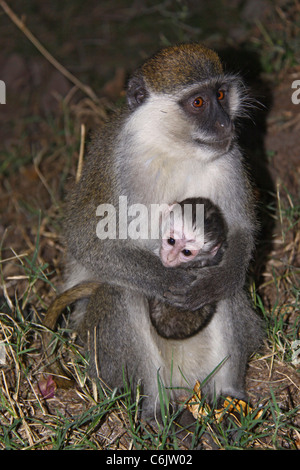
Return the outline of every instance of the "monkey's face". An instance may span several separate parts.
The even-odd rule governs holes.
[[[162,262],[164,266],[169,267],[174,267],[178,266],[183,263],[191,261],[198,255],[201,249],[203,244],[201,244],[194,239],[186,239],[181,233],[181,238],[178,237],[176,233],[173,232],[170,237],[162,239],[161,244],[160,257]]]
[[[164,48],[145,62],[128,83],[127,100],[130,109],[136,117],[134,125],[130,130],[131,133],[136,132],[139,147],[145,142],[148,150],[153,147],[146,155],[160,156],[184,160],[192,158],[204,160],[216,159],[228,151],[235,137],[235,129],[234,122],[237,116],[245,114],[245,108],[250,108],[251,104],[242,82],[238,76],[224,74],[221,62],[217,54],[213,51],[200,44],[191,43]]]
[[[133,112],[130,133],[134,134],[140,150],[146,145],[150,149],[163,148],[164,155],[168,154],[182,161],[190,157],[208,160],[217,158],[228,151],[235,137],[235,129],[234,120],[242,112],[242,96],[240,84],[237,78],[221,76],[182,88],[173,93],[158,93],[148,89],[142,77],[139,82],[136,76],[129,89],[128,102],[129,106]]]
[[[228,83],[220,81],[212,82],[194,86],[180,99],[179,103],[186,116],[186,118],[191,124],[191,139],[198,145],[216,152],[224,153],[228,150],[234,135],[234,116],[235,118],[234,101],[236,98],[236,91],[232,89]]]

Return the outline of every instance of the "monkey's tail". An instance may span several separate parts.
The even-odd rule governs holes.
[[[55,358],[55,348],[52,347],[53,333],[55,331],[58,319],[63,312],[68,306],[77,301],[91,296],[99,286],[99,283],[90,281],[76,285],[58,295],[49,307],[47,311],[42,325],[47,328],[42,335],[43,348],[48,365],[46,371],[53,375],[53,379],[57,386],[57,387],[67,389],[75,387],[75,381],[66,371],[62,366],[59,360]]]

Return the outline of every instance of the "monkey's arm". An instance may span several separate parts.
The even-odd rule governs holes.
[[[96,275],[100,282],[102,282],[121,287],[125,287],[142,292],[148,297],[154,297],[160,300],[167,301],[164,297],[165,292],[171,289],[181,293],[186,292],[186,286],[191,284],[196,278],[195,273],[191,270],[187,270],[183,267],[171,268],[167,268],[163,266],[160,259],[150,251],[145,249],[140,249],[127,243],[115,243],[110,239],[108,243],[97,241],[101,246],[101,252],[90,257],[90,262],[89,266]],[[185,308],[185,299],[182,299],[181,306]],[[83,257],[82,262],[86,262]],[[172,303],[172,299],[168,303]]]

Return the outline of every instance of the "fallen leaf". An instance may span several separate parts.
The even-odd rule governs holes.
[[[54,380],[52,375],[49,375],[45,378],[44,376],[38,383],[38,389],[43,398],[46,399],[53,398],[57,387]]]
[[[213,410],[214,417],[217,422],[221,422],[225,415],[229,415],[235,418],[236,421],[240,426],[241,424],[239,417],[240,415],[246,416],[255,412],[255,416],[254,419],[257,419],[261,417],[263,413],[263,409],[258,410],[250,407],[244,400],[236,399],[227,396],[221,408]],[[205,416],[212,412],[212,409],[208,403],[202,401],[202,405],[200,407],[201,399],[201,389],[200,382],[196,381],[194,388],[194,394],[192,398],[188,401],[186,406],[189,411],[193,414],[194,418],[201,420]]]

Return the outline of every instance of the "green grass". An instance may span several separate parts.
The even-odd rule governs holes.
[[[6,362],[1,368],[0,380],[1,384],[0,395],[2,413],[0,420],[0,446],[4,449],[104,449],[117,448],[122,445],[118,438],[112,443],[103,439],[101,427],[106,420],[116,419],[120,436],[125,434],[127,448],[164,450],[181,448],[182,442],[178,435],[183,430],[176,425],[178,411],[174,413],[170,412],[168,394],[158,375],[159,393],[159,405],[162,418],[154,428],[139,419],[138,411],[142,397],[138,389],[137,399],[132,400],[130,388],[125,385],[124,393],[120,394],[115,390],[111,391],[99,384],[95,394],[95,386],[85,378],[86,360],[70,339],[66,341],[64,328],[60,329],[57,334],[58,343],[64,350],[65,358],[68,357],[73,369],[73,375],[78,378],[79,389],[85,409],[79,406],[78,411],[71,415],[64,413],[64,407],[61,403],[54,412],[48,412],[47,402],[37,393],[36,384],[44,365],[40,345],[40,337],[42,330],[39,319],[34,314],[23,311],[17,299],[15,299],[15,315],[0,313],[0,330],[1,344],[6,350]],[[209,435],[216,448],[225,449],[238,449],[261,448],[270,449],[295,448],[296,429],[295,419],[298,411],[297,407],[285,410],[278,401],[275,392],[271,389],[269,400],[263,399],[264,414],[256,420],[254,414],[240,417],[240,426],[230,416],[226,423],[218,423],[214,420],[212,412],[197,422],[194,432],[185,431],[190,436],[189,448],[195,448],[204,437]],[[275,313],[275,308],[269,317],[258,296],[257,303],[263,312],[267,321],[267,331],[269,347],[280,361],[290,362],[290,355],[287,351],[288,338],[282,335],[286,328],[284,314]],[[36,257],[34,253],[29,265],[33,268],[35,280],[43,271],[42,279],[46,276],[42,266],[36,266]],[[40,299],[33,296],[25,302],[39,303]],[[25,269],[30,285],[32,284],[32,274]]]

